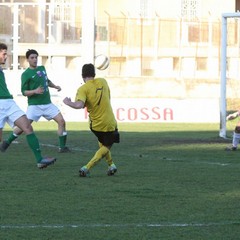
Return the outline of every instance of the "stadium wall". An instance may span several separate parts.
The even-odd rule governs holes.
[[[203,83],[196,82],[194,85],[191,80],[191,86],[187,86],[186,82],[177,81],[173,79],[125,78],[111,78],[107,78],[111,89],[112,105],[118,122],[168,122],[184,122],[188,123],[195,122],[204,122],[213,123],[219,122],[219,94],[220,90],[218,80],[214,83],[211,81]],[[52,102],[58,106],[65,117],[66,121],[78,121],[83,122],[88,121],[88,116],[86,111],[72,109],[62,103],[62,99],[67,96],[74,99],[77,88],[83,84],[80,73],[71,71],[67,72],[55,72],[49,71],[48,77],[56,84],[62,86],[62,91],[58,92],[54,89],[50,89],[52,98]],[[24,111],[27,109],[27,99],[21,93],[21,75],[22,71],[15,72],[11,71],[5,71],[6,78],[8,86],[16,101]]]

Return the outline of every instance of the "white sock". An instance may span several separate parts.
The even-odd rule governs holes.
[[[239,143],[240,137],[240,133],[238,133],[234,132],[233,134],[233,138],[232,143],[233,147],[237,147]]]

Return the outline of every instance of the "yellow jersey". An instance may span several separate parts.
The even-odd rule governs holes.
[[[88,80],[85,84],[78,88],[75,99],[75,101],[83,101],[87,110],[89,114],[89,120],[90,128],[95,131],[104,132],[109,132],[113,131],[117,128],[117,124],[112,108],[110,100],[110,90],[106,80],[103,78],[96,78],[92,80]]]

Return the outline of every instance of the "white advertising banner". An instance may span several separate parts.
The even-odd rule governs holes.
[[[118,122],[164,122],[169,123],[173,122],[177,123],[214,123],[219,122],[220,113],[218,100],[214,99],[188,99],[180,100],[176,99],[146,98],[114,98],[111,100],[114,113]],[[80,110],[73,109],[67,106],[62,102],[63,98],[59,96],[52,96],[52,102],[59,107],[66,121],[70,121],[74,122],[76,121],[83,122],[88,121],[88,116],[87,111],[82,109]],[[27,107],[27,98],[22,96],[18,96],[14,98],[21,108],[25,111]],[[40,120],[44,120],[43,118]]]

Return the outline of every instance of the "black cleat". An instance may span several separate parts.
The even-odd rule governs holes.
[[[40,162],[37,163],[37,167],[40,169],[42,169],[48,167],[50,165],[54,164],[54,163],[56,160],[56,158],[52,158],[46,157],[47,158],[43,158]]]
[[[236,151],[237,149],[237,147],[235,147],[231,145],[231,146],[226,147],[225,150],[226,151]]]
[[[0,150],[1,152],[5,152],[10,145],[10,144],[6,142],[8,141],[3,141],[1,145],[0,146]]]
[[[62,153],[67,153],[72,151],[67,147],[62,147],[64,148],[59,148],[59,151],[57,152]]]

